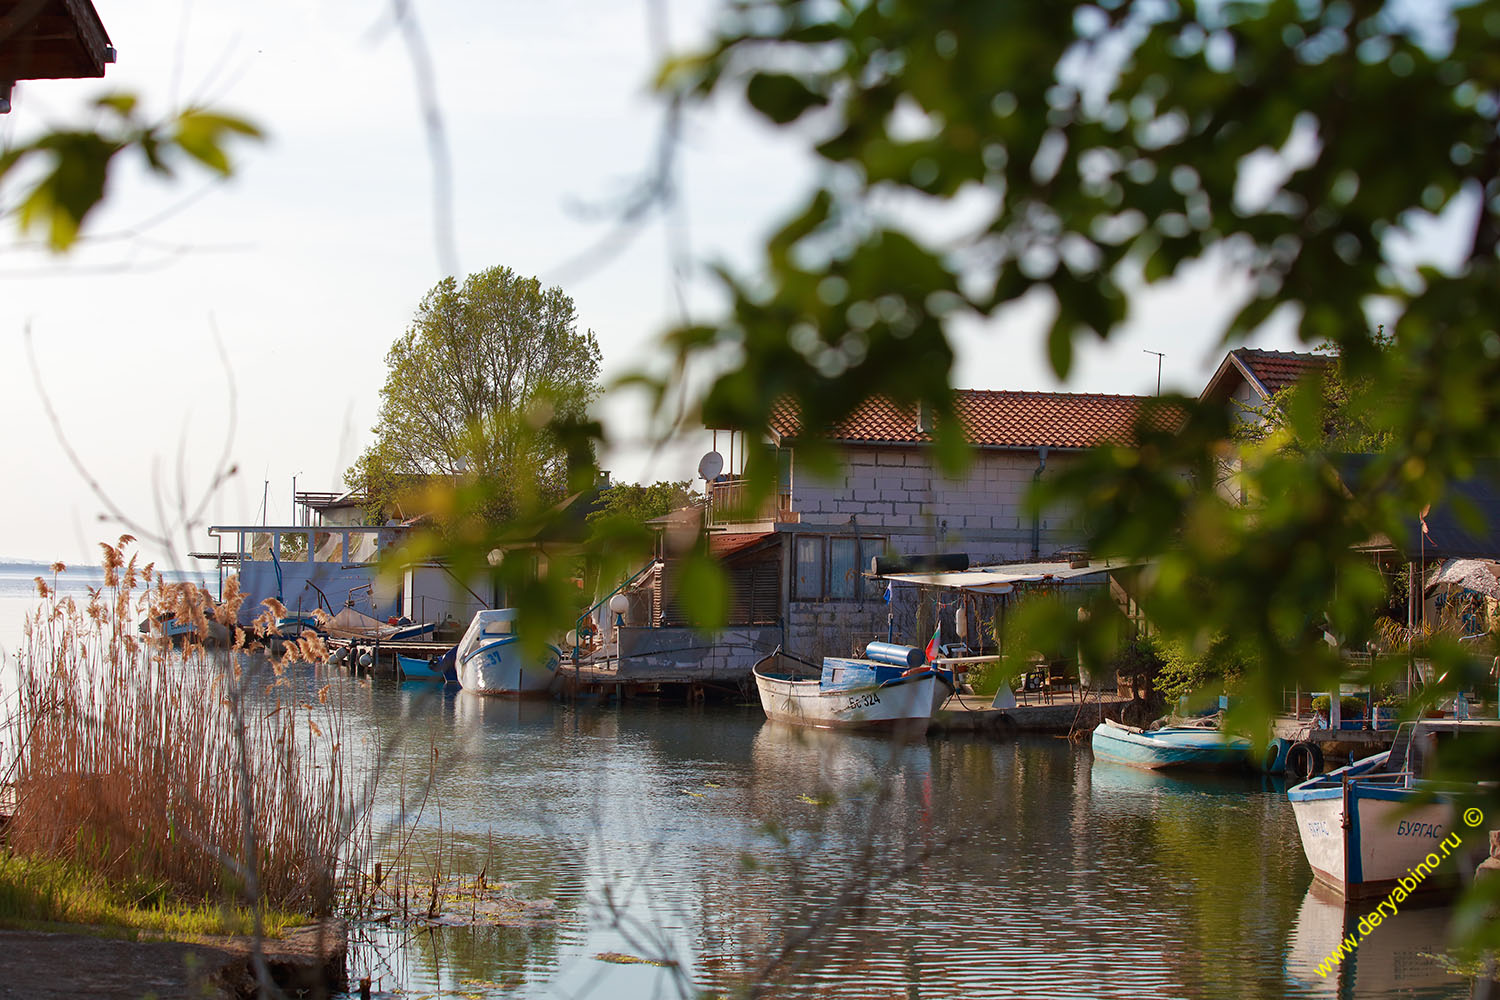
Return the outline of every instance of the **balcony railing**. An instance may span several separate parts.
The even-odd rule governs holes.
[[[712,527],[761,523],[791,520],[791,495],[789,491],[783,491],[764,499],[756,506],[749,506],[749,495],[746,482],[740,478],[711,483],[707,516],[707,526]]]

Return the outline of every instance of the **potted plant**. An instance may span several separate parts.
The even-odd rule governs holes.
[[[1396,729],[1399,722],[1401,699],[1390,686],[1384,685],[1372,692],[1372,697],[1378,697],[1374,709],[1374,728],[1381,730]]]

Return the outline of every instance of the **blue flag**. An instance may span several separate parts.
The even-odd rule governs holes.
[[[885,602],[888,603],[892,602],[893,592],[893,581],[888,581],[883,597]]]

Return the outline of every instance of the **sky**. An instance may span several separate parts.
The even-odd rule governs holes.
[[[117,515],[156,533],[183,524],[287,522],[294,489],[342,490],[343,472],[372,438],[389,344],[404,331],[422,295],[448,272],[434,232],[433,172],[411,58],[384,2],[372,0],[270,0],[251,5],[169,0],[93,0],[119,54],[103,80],[22,82],[0,127],[0,143],[20,141],[38,128],[79,121],[84,102],[106,90],[135,91],[154,112],[200,102],[255,120],[269,141],[235,146],[237,173],[224,183],[187,170],[169,185],[130,169],[111,189],[80,250],[60,259],[20,240],[10,217],[0,218],[0,412],[0,460],[11,481],[0,526],[0,559],[97,560],[97,542],[123,531]],[[677,208],[649,218],[621,242],[610,210],[650,168],[664,113],[648,84],[666,47],[687,48],[703,38],[716,6],[706,0],[456,0],[412,3],[428,49],[452,165],[455,263],[460,275],[500,264],[564,288],[601,345],[606,382],[664,358],[656,338],[685,315],[708,316],[718,300],[706,263],[753,267],[765,238],[815,179],[817,167],[796,142],[727,99],[689,115],[679,150]],[[1146,393],[1155,391],[1160,350],[1162,389],[1197,393],[1224,355],[1216,337],[1243,287],[1237,277],[1207,263],[1186,278],[1137,297],[1128,326],[1107,344],[1086,346],[1066,386],[1051,376],[1042,344],[1048,309],[1034,300],[957,331],[956,387]],[[601,463],[619,482],[690,479],[709,441],[699,428],[666,447],[651,443],[640,398],[611,393],[599,410],[613,443]],[[1252,346],[1297,349],[1286,325],[1272,327]],[[204,531],[174,534],[178,551],[213,548]]]

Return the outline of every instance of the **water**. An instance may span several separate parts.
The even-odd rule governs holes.
[[[758,708],[639,703],[609,708],[506,702],[378,680],[358,681],[357,726],[395,741],[395,758],[410,777],[438,758],[427,814],[441,810],[445,841],[476,870],[485,861],[523,895],[556,900],[556,924],[527,928],[467,928],[367,933],[354,971],[373,975],[377,988],[419,995],[595,996],[616,1000],[677,995],[682,982],[662,967],[611,965],[592,957],[602,951],[677,958],[692,985],[715,993],[739,987],[789,933],[808,936],[773,973],[777,996],[836,997],[1168,996],[1211,997],[1468,996],[1468,985],[1421,955],[1443,950],[1446,910],[1408,911],[1361,948],[1340,981],[1313,970],[1343,935],[1344,909],[1315,896],[1285,795],[1264,780],[1175,780],[1093,761],[1089,748],[1049,737],[1006,742],[951,739],[896,745],[871,737],[791,729],[766,722]],[[847,891],[857,902],[841,921],[823,927],[819,910]],[[434,825],[415,844],[431,853]]]
[[[767,723],[758,707],[635,702],[613,706],[507,702],[389,680],[335,676],[335,695],[347,706],[349,750],[387,762],[376,816],[388,823],[404,805],[415,822],[413,855],[509,884],[521,898],[554,901],[548,918],[523,927],[356,928],[350,973],[370,976],[382,996],[570,997],[630,1000],[738,990],[760,970],[785,997],[1444,997],[1469,995],[1469,984],[1424,956],[1443,950],[1447,910],[1405,910],[1325,979],[1314,970],[1345,933],[1345,909],[1314,894],[1285,794],[1262,778],[1178,780],[1093,761],[1088,747],[1059,739],[944,739],[902,744],[867,736],[800,730]],[[17,647],[39,568],[0,566],[0,643]],[[679,969],[606,963],[593,956],[609,952],[678,960]],[[80,597],[99,582],[71,570],[63,579]]]

